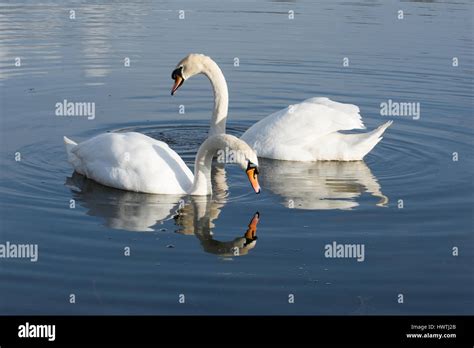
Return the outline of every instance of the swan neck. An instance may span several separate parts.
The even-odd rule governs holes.
[[[236,148],[236,145],[232,139],[232,137],[224,134],[223,135],[207,138],[200,147],[196,156],[194,171],[194,180],[190,195],[208,195],[212,194],[211,170],[213,158],[218,152],[220,150],[228,148]]]
[[[214,61],[210,60],[206,66],[204,73],[210,81],[213,89],[214,97],[214,108],[210,127],[209,136],[220,134],[225,134],[226,130],[226,120],[228,112],[228,87],[224,76],[220,68]]]
[[[205,141],[201,146],[198,151],[195,161],[194,174],[194,181],[191,190],[190,195],[208,195],[212,194],[211,171],[212,164],[212,160],[214,155],[217,150],[211,149],[209,142]]]

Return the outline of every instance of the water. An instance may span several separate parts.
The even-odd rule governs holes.
[[[246,2],[190,1],[109,3],[78,1],[65,7],[61,1],[0,3],[1,164],[0,243],[38,243],[39,260],[0,259],[0,313],[9,314],[473,314],[473,209],[472,102],[473,83],[472,5],[471,1],[403,2],[367,1],[361,2],[327,1],[315,3],[308,1],[283,2],[251,1]],[[319,95],[360,106],[365,124],[370,130],[388,119],[380,115],[380,103],[389,100],[421,103],[421,118],[395,117],[382,142],[360,163],[296,163],[261,160],[262,195],[255,195],[237,166],[215,167],[213,200],[185,197],[144,195],[106,188],[72,173],[62,143],[63,134],[79,141],[104,132],[135,130],[165,141],[192,166],[197,147],[206,137],[212,106],[210,83],[203,76],[187,81],[175,97],[170,97],[171,73],[177,62],[190,51],[210,54],[221,67],[229,83],[230,99],[228,133],[239,135],[255,121],[290,104]],[[96,119],[54,116],[55,104],[64,100],[96,102]],[[364,244],[365,260],[325,258],[324,247],[331,242]],[[248,223],[257,211],[261,214],[255,238],[248,234]],[[185,20],[178,20],[179,10],[185,9]],[[399,9],[404,10],[404,20],[396,19]],[[288,10],[295,12],[295,20],[288,20]],[[295,304],[288,304],[289,293],[295,296]],[[69,19],[71,9],[76,10],[76,20]],[[20,68],[14,65],[16,56],[22,59]],[[185,305],[178,302],[180,293],[185,295]],[[458,58],[459,66],[452,67],[453,56]],[[404,304],[398,304],[398,294],[404,295]],[[125,56],[130,58],[130,67],[124,67]],[[343,67],[343,57],[349,58],[349,66]],[[185,114],[179,114],[179,105],[185,105]],[[75,295],[76,304],[69,303],[71,293]],[[453,247],[459,248],[459,256],[453,256]],[[236,56],[241,66],[233,67]]]

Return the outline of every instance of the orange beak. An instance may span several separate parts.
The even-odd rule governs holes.
[[[261,190],[260,186],[258,182],[258,172],[256,167],[249,167],[246,171],[248,178],[255,192],[255,193],[259,194]]]
[[[245,234],[245,238],[249,241],[253,241],[257,239],[256,236],[257,227],[260,217],[260,216],[259,212],[256,212],[249,224],[248,227],[248,228]]]
[[[174,82],[175,80],[175,82],[171,90],[171,95],[175,95],[174,94],[181,85],[183,84],[184,80],[181,76],[177,75],[176,76]]]

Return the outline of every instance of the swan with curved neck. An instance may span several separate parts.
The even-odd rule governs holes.
[[[226,123],[228,111],[228,87],[224,75],[218,65],[210,57],[200,54],[190,54],[178,63],[177,67],[172,74],[172,78],[176,81],[171,91],[171,95],[174,95],[178,88],[183,84],[186,79],[198,74],[204,74],[209,80],[213,89],[214,99],[214,108],[211,121],[211,127],[209,132],[209,136],[220,134],[224,134],[226,131]]]
[[[324,97],[308,99],[298,104],[291,105],[264,118],[252,126],[242,135],[241,139],[248,143],[261,157],[283,160],[303,161],[336,160],[346,161],[361,160],[369,153],[382,138],[382,134],[393,122],[389,121],[368,133],[344,134],[339,131],[358,129],[365,129],[361,117],[359,108],[355,105],[336,102]],[[190,54],[180,61],[172,73],[174,84],[171,91],[173,96],[186,80],[197,74],[203,74],[209,78],[214,94],[214,108],[209,135],[224,134],[228,109],[228,90],[224,75],[219,67],[210,57],[200,54]]]
[[[130,132],[126,133],[105,133],[78,144],[68,138],[64,137],[68,159],[76,172],[107,186],[130,191],[158,194],[177,194],[208,195],[212,193],[211,176],[211,170],[212,160],[218,151],[233,150],[237,155],[233,157],[235,163],[245,170],[251,184],[256,193],[260,193],[260,187],[258,181],[258,160],[254,151],[243,141],[231,135],[221,134],[207,138],[199,148],[195,160],[194,175],[178,154],[165,143],[152,138],[140,133]]]

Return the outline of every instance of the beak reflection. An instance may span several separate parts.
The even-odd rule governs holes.
[[[260,219],[260,213],[256,212],[253,217],[248,226],[248,228],[244,236],[246,240],[244,246],[248,245],[253,242],[257,240],[256,231],[257,233],[257,226]]]

